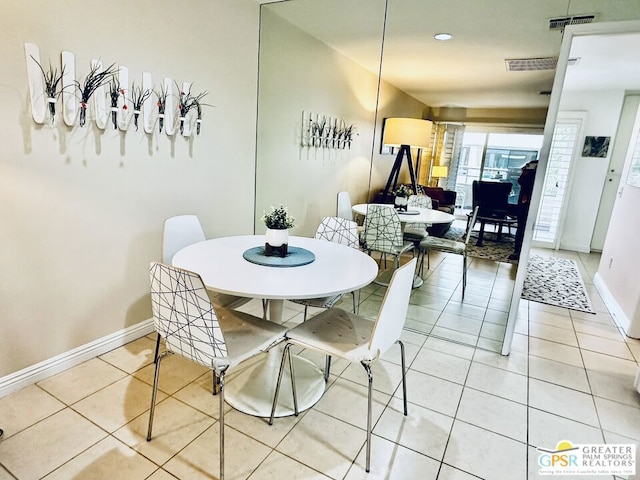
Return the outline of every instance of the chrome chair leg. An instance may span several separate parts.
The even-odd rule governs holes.
[[[367,424],[366,453],[366,466],[365,470],[368,474],[370,471],[371,437],[372,423],[372,392],[373,376],[370,364],[361,361],[361,363],[367,373],[368,377],[368,401]]]
[[[463,257],[463,272],[462,293],[462,299],[464,300],[466,286],[467,280],[467,258],[466,253]]]
[[[294,368],[290,348],[287,353],[288,357],[290,373],[292,390],[294,405],[294,414],[296,417],[299,415],[299,411],[297,399],[297,395],[295,379]]]
[[[219,460],[220,468],[220,475],[219,480],[224,480],[224,442],[225,444],[224,435],[225,428],[224,411],[224,383],[226,368],[221,371],[218,377],[219,379],[220,392],[219,399],[220,403],[219,406],[220,410],[219,415],[219,420],[220,424],[219,429],[219,442],[220,456]]]
[[[217,392],[218,379],[217,375],[215,371],[216,370],[212,370],[212,376],[213,384],[212,391],[212,395],[217,395],[218,391]]]
[[[325,383],[328,382],[329,377],[330,373],[331,362],[332,358],[330,355],[326,355],[325,360],[325,376],[324,374]]]
[[[289,351],[292,344],[288,343],[284,347],[275,391],[274,396],[270,418],[268,423],[272,426],[274,418],[278,399],[285,365],[285,359],[289,356],[290,361],[290,355]],[[297,405],[297,400],[294,392],[294,405],[298,406]],[[291,371],[291,360],[290,362],[290,373],[293,379],[293,371]],[[297,407],[296,410],[297,413]]]
[[[307,320],[308,306],[306,305],[305,304],[304,309],[303,321],[306,321]]]
[[[405,348],[405,347],[402,341],[398,340],[397,343],[399,344],[401,351],[401,359],[402,377],[403,399],[404,414],[406,417],[408,413],[407,402],[407,397],[406,374]]]
[[[146,440],[150,441],[152,437],[152,431],[156,402],[158,385],[160,368],[160,364],[162,359],[170,353],[167,350],[157,357],[155,367],[153,388],[152,389],[152,395],[147,436]]]
[[[159,352],[161,340],[161,336],[158,332],[157,336],[155,349],[154,358],[154,363],[157,363]]]

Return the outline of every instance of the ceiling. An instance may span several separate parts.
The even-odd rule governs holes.
[[[549,19],[584,14],[594,14],[596,22],[640,19],[640,0],[388,0],[382,69],[382,76],[387,81],[431,107],[494,108],[534,108],[547,107],[556,70],[526,71],[507,71],[505,59],[557,57],[562,39],[562,31],[549,29]],[[385,0],[287,0],[274,5],[278,14],[371,71],[378,74]],[[611,43],[599,41],[597,45],[584,39],[574,46],[581,59],[567,74],[569,84],[578,89],[617,88],[637,88],[640,66],[627,53],[640,51],[640,36],[611,36]],[[453,39],[446,42],[435,41],[433,35],[440,32],[452,33]],[[575,74],[585,70],[589,75]],[[632,81],[636,86],[627,86]]]

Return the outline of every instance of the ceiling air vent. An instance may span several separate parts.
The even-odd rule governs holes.
[[[595,15],[588,14],[590,15],[579,15],[563,17],[554,18],[549,20],[549,30],[562,30],[568,25],[588,24],[593,22],[595,18]]]
[[[505,60],[507,71],[528,71],[551,70],[555,69],[557,64],[557,57],[546,57],[544,58],[512,59],[507,59]]]

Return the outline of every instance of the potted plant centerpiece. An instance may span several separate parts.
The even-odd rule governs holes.
[[[394,202],[394,207],[400,211],[407,211],[408,203],[408,197],[413,194],[412,189],[405,185],[400,184],[394,192],[395,197]]]
[[[266,232],[265,249],[265,256],[271,256],[278,255],[283,258],[287,255],[288,247],[288,229],[294,227],[294,218],[289,215],[285,206],[281,205],[278,207],[271,207],[269,212],[265,212],[262,217],[263,222],[267,228]]]

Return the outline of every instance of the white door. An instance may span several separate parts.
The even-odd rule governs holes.
[[[572,176],[574,160],[578,150],[578,141],[581,137],[582,126],[585,116],[585,112],[559,112],[556,122],[545,176],[541,201],[533,233],[533,246],[557,249],[559,244],[564,216]]]
[[[640,102],[640,95],[627,95],[625,97],[612,151],[611,158],[603,190],[591,244],[592,251],[602,251],[609,225],[612,211],[620,183],[622,170],[632,134],[634,123]]]

